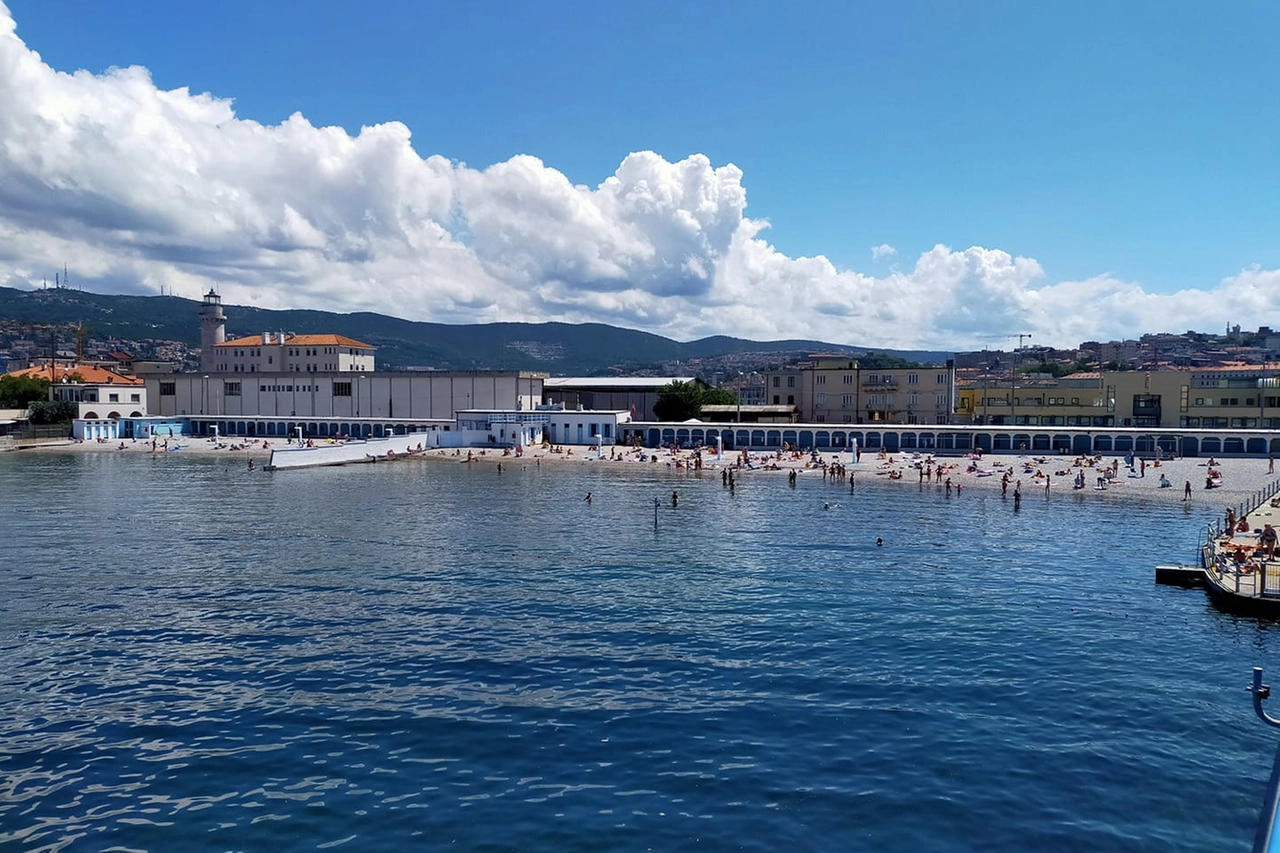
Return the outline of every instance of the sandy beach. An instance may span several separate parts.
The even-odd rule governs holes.
[[[1205,489],[1210,467],[1208,458],[1182,458],[1160,462],[1135,460],[1131,469],[1120,456],[1086,458],[1056,455],[985,455],[981,458],[864,451],[858,463],[849,452],[813,455],[769,452],[725,453],[722,460],[703,450],[701,475],[731,469],[737,483],[786,478],[795,470],[797,483],[836,484],[882,482],[886,485],[921,485],[927,472],[929,484],[944,490],[949,479],[956,497],[1000,490],[1007,475],[1009,496],[1019,487],[1024,498],[1071,494],[1108,499],[1155,499],[1221,508],[1238,505],[1280,477],[1270,472],[1268,459],[1242,458],[1217,459],[1214,489]],[[437,449],[401,459],[409,464],[437,461],[461,462],[472,452],[472,464],[490,466],[501,464],[510,472],[544,464],[605,466],[623,472],[636,466],[670,472],[674,478],[696,474],[696,453],[688,450],[607,448],[599,459],[594,447],[566,446],[561,453],[543,448],[529,448],[520,456],[491,448]],[[33,452],[215,455],[241,460],[247,469],[250,459],[258,469],[268,461],[272,448],[287,446],[281,439],[213,440],[182,436],[166,450],[164,440],[146,441],[56,443],[18,452]],[[1084,488],[1072,488],[1082,473]],[[413,444],[412,436],[403,436],[407,448]],[[1171,485],[1161,488],[1162,475]]]

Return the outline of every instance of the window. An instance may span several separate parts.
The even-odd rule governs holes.
[[[224,384],[224,392],[225,396],[241,396],[241,382],[228,382]]]
[[[818,407],[826,407],[826,394],[822,393],[815,394],[815,405]]]
[[[915,373],[910,374],[909,373],[907,379],[909,384],[919,384],[919,375]]]
[[[352,384],[350,381],[342,382],[335,382],[333,384],[333,397],[352,397]]]
[[[176,396],[176,382],[159,382],[159,392],[161,396]]]
[[[868,380],[870,384],[878,384],[880,380],[879,374],[870,374]]]
[[[130,395],[130,401],[136,403],[140,402],[140,394],[134,393]]]
[[[820,385],[826,385],[826,378],[827,378],[825,374],[818,374],[815,378],[815,384]]]
[[[945,385],[949,383],[949,373],[938,373],[935,380],[936,384]]]
[[[854,396],[851,394],[842,395],[842,408],[848,408],[854,406]]]
[[[772,379],[772,387],[776,388],[780,387],[780,377],[774,376]]]
[[[787,376],[787,387],[795,387],[795,376]]]
[[[119,402],[119,393],[108,393],[108,402]]]
[[[939,408],[945,408],[949,406],[950,402],[949,396],[946,394],[938,394],[936,397],[936,406]]]
[[[773,395],[773,399],[772,400],[774,405],[776,405],[780,404],[780,399],[779,395]]]
[[[913,406],[918,405],[919,401],[919,397],[918,393],[910,393],[908,397],[908,405]]]
[[[795,401],[794,399],[794,395],[788,395],[787,397],[787,401],[788,405],[793,405]]]
[[[1200,397],[1196,397],[1194,403],[1195,406],[1207,406],[1206,398]]]
[[[843,374],[842,377],[842,384],[849,385],[853,384],[854,380],[853,375],[849,374]]]

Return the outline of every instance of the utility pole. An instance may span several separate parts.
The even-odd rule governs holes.
[[[1019,341],[1011,369],[1011,391],[1010,395],[1011,417],[1011,421],[1016,425],[1016,406],[1015,402],[1016,384],[1016,375],[1021,363],[1021,358],[1024,339],[1028,339],[1032,337],[1031,333],[1019,333],[1017,336]]]

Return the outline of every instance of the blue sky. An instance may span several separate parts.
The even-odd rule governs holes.
[[[632,152],[653,151],[669,164],[702,153],[713,167],[738,166],[749,219],[769,222],[759,237],[788,260],[821,255],[839,272],[861,277],[832,287],[895,295],[902,276],[920,279],[920,257],[940,244],[958,252],[975,246],[1031,260],[1040,270],[1019,281],[1024,290],[1091,280],[1073,298],[1095,301],[1111,285],[1133,297],[1115,311],[1136,328],[1101,328],[1099,336],[1174,329],[1204,317],[1224,281],[1251,269],[1249,314],[1271,309],[1272,279],[1256,277],[1279,266],[1276,139],[1277,68],[1269,41],[1280,23],[1280,7],[1261,4],[1121,3],[813,3],[797,8],[774,3],[444,3],[222,2],[210,4],[7,1],[22,42],[54,70],[100,73],[112,66],[143,65],[160,91],[181,87],[233,101],[235,118],[275,126],[297,111],[317,128],[336,124],[355,137],[363,126],[400,121],[411,131],[413,150],[481,170],[529,154],[575,183],[595,189]],[[983,290],[977,302],[1001,315],[986,329],[957,324],[949,334],[971,340],[1038,323],[1047,336],[1077,334],[1078,328],[1050,329],[1029,305],[989,306],[1002,287],[960,277],[946,286]],[[717,331],[712,320],[684,327],[633,301],[615,320],[678,337]],[[1151,304],[1151,298],[1203,290],[1204,300]],[[526,311],[528,318],[571,319],[561,310]],[[882,243],[897,250],[874,260],[870,248]],[[1247,327],[1268,319],[1226,314]],[[831,317],[826,298],[806,307]],[[302,301],[327,307],[317,294],[300,294]],[[804,322],[771,331],[801,333]],[[930,290],[902,287],[913,299]]]

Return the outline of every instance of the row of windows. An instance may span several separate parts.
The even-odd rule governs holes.
[[[311,392],[320,390],[317,385],[296,385],[291,384],[271,385],[261,384],[259,388],[260,392]],[[225,382],[222,387],[224,396],[237,397],[242,395],[242,384],[238,382]],[[176,382],[159,382],[159,392],[161,396],[176,396]],[[334,383],[334,396],[350,396],[351,382],[344,383]],[[138,402],[138,395],[134,394],[132,402]],[[345,395],[339,392],[340,386],[345,388]],[[113,403],[115,395],[111,395]]]
[[[260,392],[314,392],[319,390],[318,386],[314,385],[296,385],[290,384],[268,385],[264,384],[260,386]],[[229,396],[231,391],[228,391]]]
[[[1280,429],[1280,418],[1229,418],[1207,417],[1193,417],[1183,416],[1180,420],[1180,426],[1192,428],[1247,428]]]
[[[893,395],[867,394],[866,399],[868,407],[893,407]],[[840,404],[842,408],[856,407],[855,395],[851,394],[840,395]],[[942,408],[949,406],[950,400],[947,394],[936,394],[935,399],[935,407]],[[827,395],[820,393],[815,395],[815,408],[824,409],[827,405]],[[910,393],[907,398],[907,406],[920,406],[920,393]]]
[[[1197,397],[1194,401],[1194,405],[1199,407],[1222,406],[1237,406],[1241,405],[1241,398],[1231,397],[1233,398],[1211,398]],[[1256,398],[1243,398],[1243,405],[1248,406],[1255,406],[1258,402]],[[1276,405],[1277,398],[1273,397],[1264,398],[1267,406],[1272,407]]]
[[[894,376],[887,374],[883,375],[873,373],[868,375],[867,384],[893,384]],[[937,373],[935,377],[935,384],[944,385],[949,383],[950,373]],[[909,373],[907,377],[907,384],[919,384],[920,378],[919,373]],[[854,374],[842,374],[842,384],[849,385],[855,384]],[[826,385],[827,374],[817,373],[814,380],[816,385]],[[774,377],[773,387],[779,387],[779,377]],[[795,377],[788,377],[790,387],[794,384],[791,380]]]

